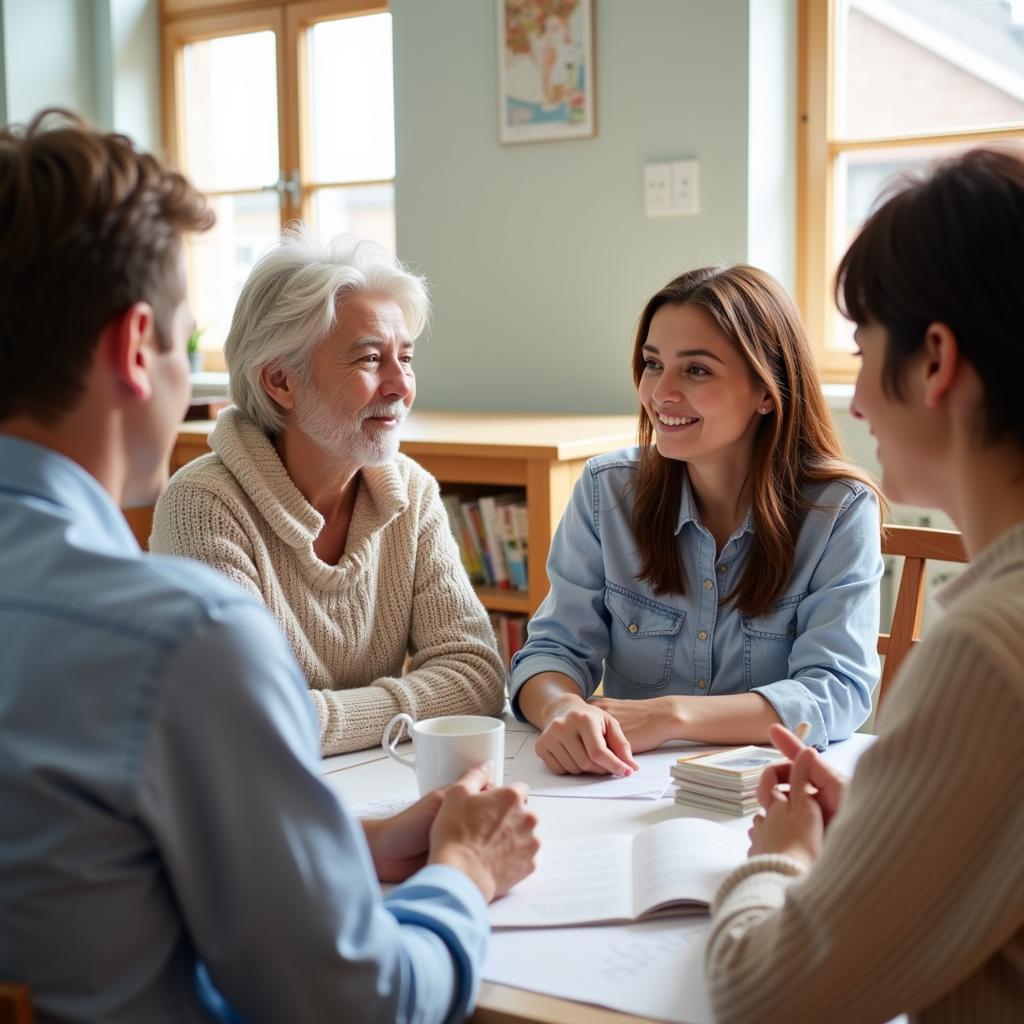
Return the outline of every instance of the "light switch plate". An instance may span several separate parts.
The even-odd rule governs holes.
[[[664,216],[672,214],[671,183],[671,163],[655,163],[645,165],[644,176],[645,212],[648,217]]]
[[[695,214],[699,212],[699,196],[698,163],[696,159],[673,161],[671,167],[671,212],[675,214]]]

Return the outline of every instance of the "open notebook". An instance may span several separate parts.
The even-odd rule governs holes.
[[[506,896],[490,905],[490,921],[494,928],[544,927],[625,922],[672,913],[705,912],[725,876],[746,859],[749,841],[745,832],[698,818],[672,818],[653,825],[634,836],[621,833],[547,840],[541,846],[536,871]]]

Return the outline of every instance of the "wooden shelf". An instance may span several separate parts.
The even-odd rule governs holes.
[[[531,611],[529,593],[513,589],[488,586],[475,586],[475,590],[485,608],[491,611],[530,615]]]

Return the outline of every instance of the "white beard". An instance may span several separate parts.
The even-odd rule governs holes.
[[[319,390],[310,384],[295,408],[295,422],[298,427],[328,458],[330,462],[362,467],[383,465],[392,460],[398,452],[399,440],[397,428],[387,429],[363,425],[366,419],[377,417],[390,417],[401,423],[409,410],[400,402],[373,405],[351,414],[340,414],[333,409]]]

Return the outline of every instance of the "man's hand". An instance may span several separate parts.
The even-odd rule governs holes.
[[[824,833],[823,817],[810,776],[816,755],[812,748],[804,748],[795,756],[789,776],[789,793],[774,790],[772,801],[765,813],[756,815],[748,834],[751,840],[750,856],[771,853],[788,855],[806,868],[810,868],[820,854]]]
[[[639,767],[632,755],[631,746],[617,720],[595,702],[586,703],[577,695],[567,695],[551,703],[547,709],[543,730],[536,743],[536,752],[550,769],[557,774],[572,774],[589,773],[628,776]]]
[[[679,738],[681,734],[677,726],[677,717],[671,703],[673,698],[654,697],[628,700],[605,698],[595,698],[590,702],[613,717],[621,729],[632,751],[641,752],[656,749],[669,740]]]
[[[769,727],[769,735],[773,745],[790,761],[767,767],[760,778],[757,793],[758,803],[767,811],[773,806],[780,788],[790,784],[793,763],[798,756],[804,755],[807,761],[808,781],[815,791],[815,798],[821,809],[824,827],[828,826],[840,806],[848,780],[823,760],[816,750],[806,747],[799,738],[783,726],[775,724]]]
[[[537,818],[526,806],[527,789],[523,784],[487,789],[489,777],[486,767],[469,770],[446,790],[430,832],[429,863],[447,864],[464,872],[475,882],[488,902],[505,893],[534,870],[539,841],[535,834]]]
[[[426,864],[428,851],[430,831],[445,794],[445,790],[434,790],[400,813],[389,818],[380,820],[366,820],[362,823],[378,878],[383,882],[402,882]]]

